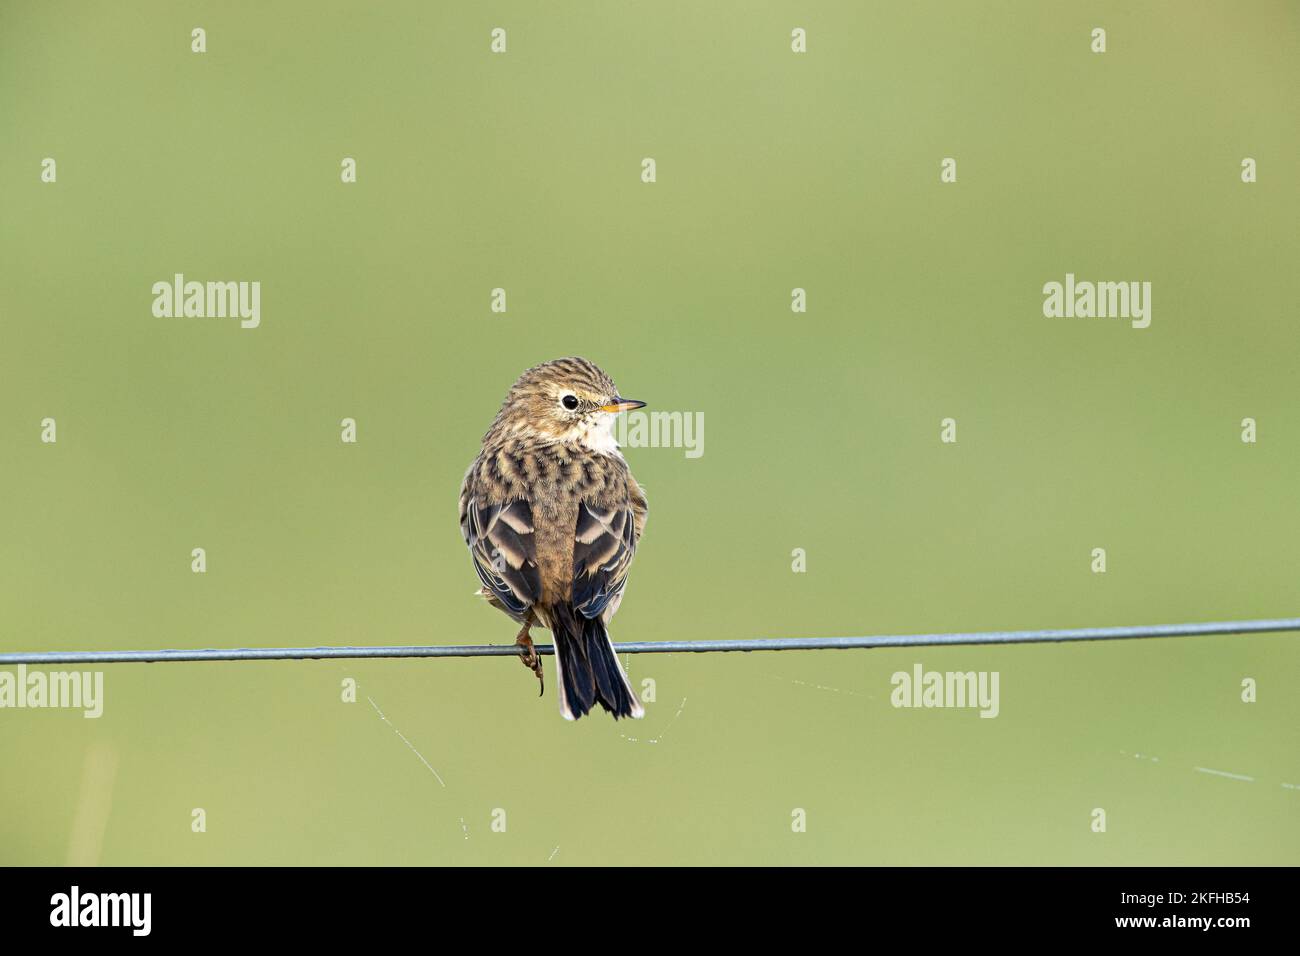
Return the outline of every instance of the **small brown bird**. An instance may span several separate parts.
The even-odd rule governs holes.
[[[617,659],[606,627],[621,603],[629,568],[647,518],[647,503],[611,432],[617,412],[643,407],[645,403],[620,397],[610,377],[588,360],[571,356],[528,368],[512,386],[462,484],[459,507],[461,528],[483,586],[478,593],[523,626],[517,637],[522,660],[542,681],[544,668],[528,631],[536,624],[551,630],[554,641],[561,714],[571,720],[584,716],[598,703],[615,717],[643,717],[644,711]]]

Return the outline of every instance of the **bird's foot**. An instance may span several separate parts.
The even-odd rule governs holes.
[[[540,656],[536,651],[534,644],[529,634],[530,626],[526,625],[517,637],[516,643],[520,649],[520,659],[524,665],[533,671],[539,681],[539,696],[544,695],[544,675],[543,664]]]

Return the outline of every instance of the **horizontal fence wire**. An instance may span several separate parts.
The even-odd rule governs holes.
[[[1300,632],[1300,618],[1115,627],[849,637],[706,640],[618,643],[613,646],[618,654],[789,651],[1045,643],[1290,632]],[[27,665],[277,660],[485,657],[519,655],[519,647],[514,644],[494,645],[442,645],[200,649],[20,652],[0,652],[0,666]],[[540,655],[554,654],[553,645],[534,645]]]

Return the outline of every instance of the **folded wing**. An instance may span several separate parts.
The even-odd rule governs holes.
[[[639,536],[639,523],[630,504],[603,508],[584,501],[579,503],[575,537],[574,554],[573,605],[578,612],[588,619],[602,617],[607,621],[618,607]]]
[[[467,491],[461,497],[460,518],[462,532],[472,556],[476,571],[489,595],[494,597],[513,615],[522,616],[540,599],[541,585],[536,552],[536,542],[531,509],[527,501],[521,499],[493,504],[481,503]]]

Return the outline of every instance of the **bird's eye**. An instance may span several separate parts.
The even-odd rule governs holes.
[[[572,410],[577,409],[579,402],[576,396],[572,394],[565,394],[561,400],[562,405],[567,409]]]

